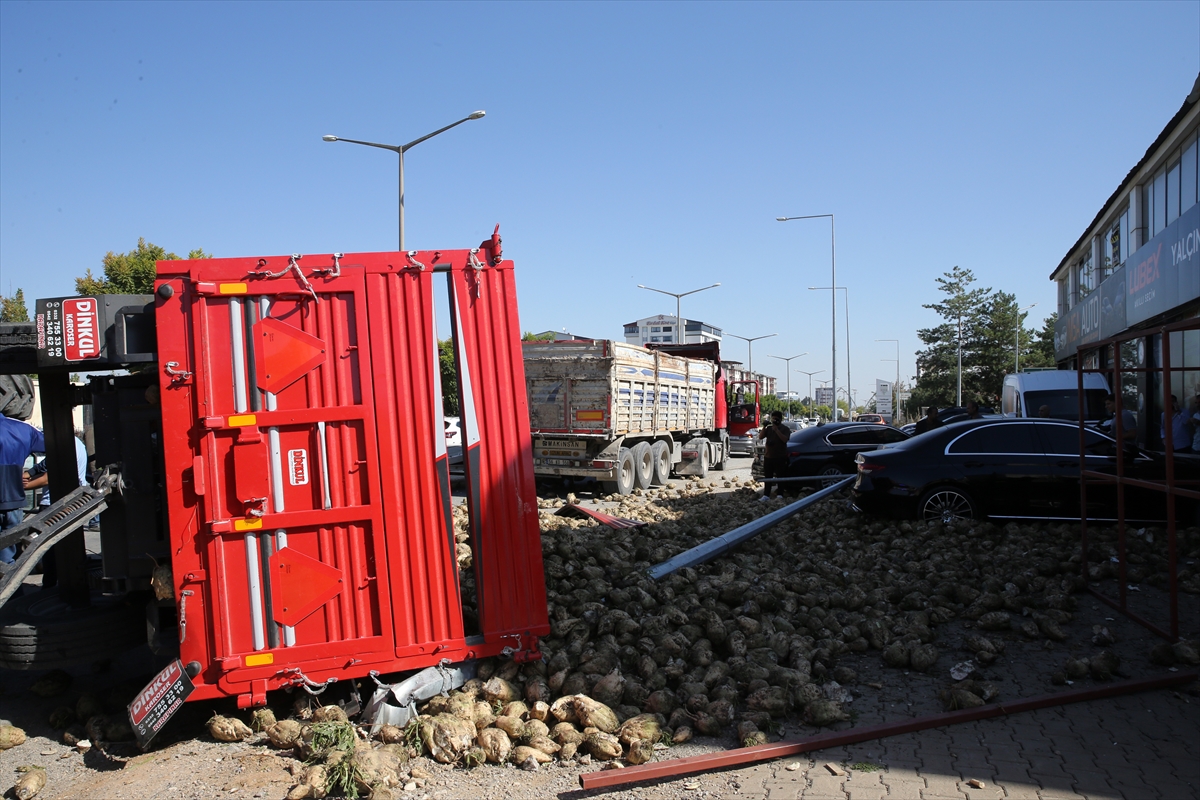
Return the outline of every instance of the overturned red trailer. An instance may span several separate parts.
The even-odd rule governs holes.
[[[538,656],[538,638],[549,632],[513,268],[495,235],[475,249],[159,261],[152,306],[154,342],[154,369],[117,380],[144,381],[145,404],[161,409],[161,456],[163,488],[142,500],[160,504],[159,536],[117,528],[136,513],[102,514],[104,586],[173,612],[179,660],[194,687],[192,699],[235,696],[242,707],[264,704],[267,691],[292,686],[320,687],[336,680],[409,670],[503,654],[520,661]],[[445,276],[460,398],[471,568],[458,567],[443,419],[434,281]],[[54,341],[38,343],[41,367],[78,371],[122,366],[121,330],[108,329],[101,352],[65,359]],[[64,300],[38,303],[39,326],[61,332]],[[156,562],[171,566],[170,590],[149,595]],[[64,546],[77,531],[56,532],[59,559],[77,551]],[[75,570],[64,563],[62,592],[68,592]]]

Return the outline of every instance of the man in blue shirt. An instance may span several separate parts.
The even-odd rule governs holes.
[[[1174,453],[1191,453],[1192,436],[1189,426],[1189,416],[1185,410],[1181,408],[1175,395],[1171,395],[1173,414],[1169,429],[1164,410],[1160,425],[1160,437],[1164,443],[1164,449],[1167,437],[1171,435]]]
[[[23,508],[26,499],[23,475],[24,462],[33,452],[45,452],[44,435],[29,423],[0,415],[0,531],[13,526],[23,521]],[[15,557],[15,545],[0,549],[0,562],[12,563]]]

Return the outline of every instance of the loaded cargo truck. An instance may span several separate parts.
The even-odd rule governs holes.
[[[557,342],[524,342],[523,349],[535,475],[550,477],[590,477],[600,482],[605,492],[623,494],[666,482],[672,474],[705,476],[709,469],[724,470],[729,458],[726,393],[716,345],[644,347],[612,340],[580,340]]]
[[[0,567],[0,668],[44,669],[90,663],[146,641],[167,665],[130,709],[132,725],[144,745],[183,699],[234,697],[241,707],[263,705],[268,691],[286,688],[318,693],[332,684],[374,674],[447,667],[498,654],[520,661],[539,658],[538,638],[549,633],[512,261],[502,259],[498,232],[473,249],[159,261],[153,295],[58,298],[36,301],[36,322],[0,330],[0,373],[39,373],[52,503],[48,511],[0,533],[0,546],[22,544],[17,562]],[[446,279],[460,398],[468,530],[454,530],[442,404],[433,280]],[[103,472],[91,486],[77,486],[71,410],[84,403],[93,409],[96,466]],[[57,567],[57,587],[43,588],[21,582],[46,558]],[[99,559],[85,553],[84,526],[100,513]],[[69,374],[93,372],[87,387],[71,386]]]

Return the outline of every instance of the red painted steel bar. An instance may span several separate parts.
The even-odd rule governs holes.
[[[585,791],[663,778],[674,778],[693,773],[760,762],[786,756],[930,729],[1050,707],[1178,686],[1200,678],[1200,672],[1190,671],[1167,676],[1126,681],[1102,687],[1055,693],[1013,702],[991,705],[818,735],[798,742],[781,742],[613,770],[603,770],[580,775],[580,785]]]

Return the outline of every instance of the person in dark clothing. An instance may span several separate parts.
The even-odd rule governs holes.
[[[25,459],[35,452],[44,452],[45,445],[42,433],[27,422],[0,415],[0,531],[13,526],[24,520],[23,508],[26,503],[24,465]],[[15,545],[0,549],[0,562],[13,563],[16,553]]]
[[[977,402],[972,400],[966,404],[967,420],[977,420],[983,418]]]
[[[765,450],[763,463],[764,483],[764,498],[769,498],[779,484],[770,479],[784,476],[787,466],[787,444],[791,434],[791,430],[782,424],[783,416],[781,412],[776,411],[771,414],[771,424],[763,427],[759,434],[759,439],[764,440]]]
[[[914,435],[918,435],[931,430],[942,427],[945,424],[940,420],[937,406],[930,406],[927,412],[927,416],[917,422]]]

